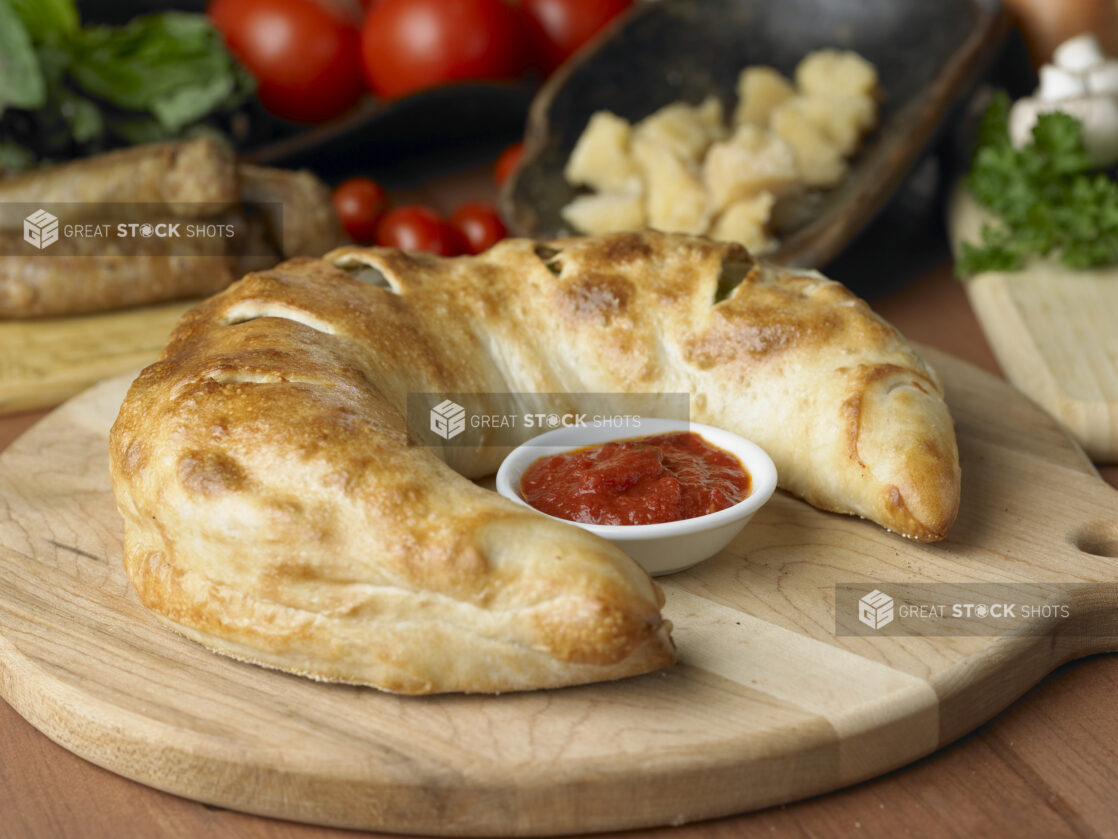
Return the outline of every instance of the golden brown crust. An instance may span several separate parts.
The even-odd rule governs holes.
[[[751,259],[742,246],[647,231],[548,242],[507,241],[476,260],[443,261],[375,249],[343,248],[327,256],[343,266],[372,265],[415,308],[459,311],[503,348],[503,387],[513,390],[692,393],[692,418],[742,433],[767,449],[777,464],[782,486],[825,509],[863,516],[905,536],[927,542],[944,538],[958,510],[960,475],[953,427],[938,378],[900,334],[847,288],[811,271],[784,270]],[[475,476],[497,465],[488,462],[460,464]],[[730,292],[723,280],[742,277]]]
[[[412,445],[402,416],[408,392],[691,393],[693,418],[742,433],[771,451],[784,486],[822,507],[865,516],[914,539],[942,538],[957,509],[959,476],[953,431],[937,378],[894,330],[847,290],[813,273],[798,274],[752,264],[741,247],[648,232],[548,243],[508,240],[480,257],[449,260],[385,249],[341,249],[328,259],[353,271],[371,270],[386,287],[360,281],[324,260],[297,259],[247,278],[186,314],[162,355],[133,385],[111,434],[113,483],[126,528],[126,568],[143,601],[190,637],[229,655],[313,676],[409,692],[514,690],[616,678],[663,666],[673,657],[659,589],[621,551],[576,527],[542,517],[465,480],[494,472],[504,451],[491,446],[430,448]],[[745,279],[724,301],[715,303],[725,263],[745,264]]]
[[[472,374],[463,349],[476,343],[472,332],[423,321],[390,292],[360,283],[322,261],[303,259],[252,276],[186,314],[162,357],[136,381],[112,431],[112,479],[126,524],[125,566],[143,602],[192,638],[235,657],[324,679],[368,684],[400,692],[499,691],[558,686],[634,675],[672,662],[670,627],[659,615],[662,596],[654,583],[619,550],[576,527],[543,518],[459,477],[431,450],[409,445],[399,408],[406,389],[459,381],[470,387],[496,384]]]

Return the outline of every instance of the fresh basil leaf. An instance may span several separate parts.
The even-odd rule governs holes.
[[[256,89],[256,80],[248,70],[238,62],[230,58],[232,76],[234,80],[234,88],[227,100],[223,103],[223,107],[229,109],[237,107],[254,94]]]
[[[153,100],[150,104],[150,111],[163,126],[171,131],[177,131],[187,125],[200,119],[223,103],[234,92],[235,84],[232,74],[227,73],[214,76],[208,83],[188,86],[180,86]]]
[[[169,12],[138,18],[121,27],[97,26],[81,28],[74,0],[0,0],[0,113],[6,105],[29,109],[28,137],[15,137],[39,155],[72,155],[77,144],[85,152],[118,144],[154,142],[179,137],[214,111],[232,109],[252,93],[252,78],[233,58],[205,15]]]
[[[40,108],[46,101],[46,87],[30,37],[24,24],[7,0],[0,0],[0,113],[7,106],[28,109]]]
[[[208,91],[220,87],[230,91],[232,85],[219,79],[232,76],[234,64],[219,36],[204,16],[178,13],[163,13],[136,19],[124,27],[88,27],[75,40],[71,73],[78,84],[88,92],[126,109],[146,111],[157,101],[172,97],[183,87],[200,87]]]
[[[74,141],[78,143],[87,143],[102,137],[105,131],[105,123],[100,108],[89,99],[64,88],[59,94],[59,108]]]
[[[8,0],[14,11],[18,14],[33,42],[37,44],[62,39],[79,30],[80,21],[79,14],[75,0]]]
[[[57,44],[42,44],[36,49],[40,70],[47,86],[49,95],[50,91],[62,84],[71,59],[69,52]]]
[[[173,135],[164,128],[156,119],[146,116],[138,117],[114,117],[108,118],[108,127],[111,131],[131,144],[139,145],[172,139]]]
[[[29,150],[15,142],[9,141],[0,141],[0,173],[7,172],[20,172],[31,168],[36,164],[35,155]]]

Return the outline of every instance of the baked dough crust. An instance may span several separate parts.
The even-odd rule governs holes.
[[[247,277],[186,314],[160,358],[135,380],[111,433],[111,478],[125,525],[125,567],[143,602],[175,628],[220,653],[316,678],[364,684],[402,693],[521,690],[619,678],[662,667],[674,659],[660,588],[622,552],[586,531],[527,510],[467,480],[494,472],[503,449],[414,446],[402,416],[408,392],[692,393],[692,417],[751,437],[773,455],[784,487],[825,508],[866,516],[910,538],[942,538],[958,510],[959,472],[953,429],[937,378],[898,333],[845,288],[812,272],[791,272],[754,262],[740,246],[647,231],[542,244],[509,239],[479,257],[448,259],[387,249],[342,248],[323,260],[297,259]],[[725,300],[715,303],[719,282],[741,278]],[[386,284],[365,282],[330,262]]]

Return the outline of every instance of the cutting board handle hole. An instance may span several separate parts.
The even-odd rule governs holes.
[[[1082,526],[1071,535],[1071,542],[1082,552],[1104,557],[1118,558],[1118,521],[1095,521]]]

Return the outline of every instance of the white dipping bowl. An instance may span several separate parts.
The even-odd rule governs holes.
[[[678,420],[641,418],[639,427],[626,429],[607,424],[590,424],[567,427],[544,433],[515,448],[502,463],[496,477],[496,488],[500,494],[543,515],[548,515],[530,506],[520,493],[521,478],[530,465],[540,458],[603,443],[674,432],[695,432],[715,446],[736,455],[751,477],[751,492],[745,499],[720,511],[680,521],[640,525],[608,525],[586,524],[550,516],[598,535],[618,546],[652,575],[662,575],[684,570],[716,554],[730,543],[773,494],[777,483],[776,468],[767,453],[751,441],[730,432],[707,425]]]

